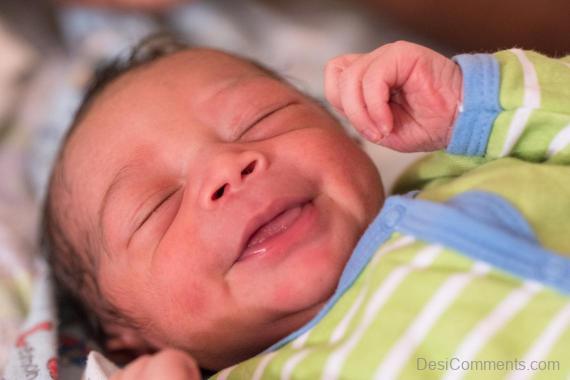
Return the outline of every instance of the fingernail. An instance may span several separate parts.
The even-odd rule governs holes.
[[[378,141],[381,137],[380,133],[377,131],[373,129],[366,129],[362,132],[368,140],[374,141]]]

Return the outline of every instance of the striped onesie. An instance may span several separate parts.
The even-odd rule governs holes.
[[[570,165],[570,57],[555,60],[532,52],[514,49],[493,54],[459,55],[455,59],[464,74],[464,100],[447,151],[428,156],[408,170],[397,185],[395,195],[388,198],[382,210],[363,235],[342,274],[336,292],[314,319],[261,354],[218,373],[215,379],[382,379],[454,379],[570,379]]]

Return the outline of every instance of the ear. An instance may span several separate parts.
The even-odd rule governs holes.
[[[105,334],[104,349],[107,354],[115,363],[120,364],[127,363],[137,357],[143,355],[155,352],[158,348],[145,340],[138,329],[115,322],[105,322],[102,327]]]

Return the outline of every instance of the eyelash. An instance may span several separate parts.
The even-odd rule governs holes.
[[[287,108],[292,105],[298,104],[298,101],[291,101],[287,103],[282,105],[281,105],[276,108],[271,109],[269,112],[263,114],[247,126],[243,132],[242,131],[239,137],[243,137],[246,133],[256,126],[260,124],[265,120],[269,118],[280,111],[281,111]]]
[[[160,208],[169,200],[180,190],[177,187],[177,189],[167,194],[143,219],[137,229],[138,230],[143,227]]]

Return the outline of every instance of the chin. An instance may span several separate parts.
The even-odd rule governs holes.
[[[297,269],[295,276],[298,280],[292,282],[290,277],[287,282],[276,288],[274,295],[275,304],[284,312],[301,312],[312,309],[317,309],[315,313],[321,308],[332,295],[337,287],[340,277],[356,243],[346,242],[351,244],[344,244],[334,247],[329,244],[311,249],[308,249],[303,252],[304,259],[296,263],[292,263]]]

